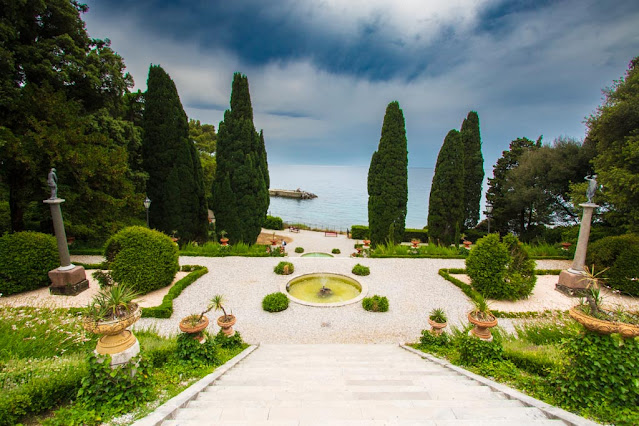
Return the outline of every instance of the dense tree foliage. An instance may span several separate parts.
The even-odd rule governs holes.
[[[463,170],[464,174],[464,228],[473,228],[478,224],[480,213],[480,203],[482,192],[482,185],[484,177],[482,146],[478,114],[474,111],[470,111],[464,120],[461,127],[461,137],[463,144],[464,166]]]
[[[205,240],[207,236],[207,213],[204,193],[202,171],[199,156],[194,144],[189,138],[188,122],[175,85],[168,74],[159,66],[151,65],[149,72],[143,119],[144,139],[143,149],[145,170],[150,174],[147,186],[147,195],[153,201],[149,214],[151,226],[166,233],[177,231],[177,235],[182,241]]]
[[[133,82],[121,58],[110,48],[108,40],[90,40],[80,16],[87,6],[68,0],[2,2],[0,21],[0,143],[0,177],[8,191],[12,230],[17,231],[27,228],[49,230],[48,213],[41,200],[47,197],[46,175],[50,167],[56,167],[59,179],[59,196],[66,199],[64,214],[69,234],[81,237],[104,237],[133,220],[142,210],[143,193],[146,176],[140,167],[140,129],[124,116],[127,111],[126,96]]]
[[[593,162],[600,183],[603,184],[605,199],[611,206],[606,216],[612,223],[634,232],[639,231],[639,57],[635,57],[631,62],[625,77],[616,82],[609,88],[605,90],[605,101],[588,120],[588,134],[585,142],[593,145],[596,155]]]
[[[217,232],[226,231],[231,243],[242,242],[252,244],[256,242],[261,230],[261,226],[265,219],[270,201],[268,191],[269,183],[267,159],[263,134],[256,132],[253,122],[253,114],[247,77],[239,73],[234,73],[230,103],[231,109],[224,112],[224,120],[220,123],[217,141],[217,166],[212,189],[213,209],[215,215]]]
[[[205,192],[205,197],[209,206],[212,205],[212,194],[211,189],[215,175],[216,165],[216,159],[215,155],[217,136],[214,125],[208,124],[201,124],[199,120],[189,119],[189,138],[193,141],[198,152],[203,174],[203,184]]]
[[[388,104],[384,118],[378,150],[373,154],[368,175],[368,216],[371,242],[374,246],[389,240],[393,242],[401,242],[403,237],[407,210],[407,170],[408,158],[404,116],[397,101]]]
[[[463,170],[464,162],[462,137],[459,131],[451,130],[447,135],[439,152],[429,198],[428,224],[429,236],[433,241],[439,244],[448,245],[455,241],[455,237],[463,226],[464,216],[464,177]]]

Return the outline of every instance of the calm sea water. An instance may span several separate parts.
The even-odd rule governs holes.
[[[297,200],[271,196],[269,214],[280,217],[286,222],[304,223],[312,226],[345,230],[355,224],[367,225],[368,221],[368,205],[367,182],[368,166],[313,166],[269,165],[271,189],[299,189],[317,194],[318,198],[310,200]],[[408,200],[406,226],[412,228],[423,228],[427,223],[428,199],[434,170],[430,168],[408,168]]]

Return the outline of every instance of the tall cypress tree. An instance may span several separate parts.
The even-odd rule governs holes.
[[[226,231],[231,243],[242,242],[253,244],[259,235],[270,201],[268,192],[269,180],[266,151],[262,132],[257,133],[253,123],[253,112],[250,98],[248,80],[246,76],[235,72],[233,81],[230,103],[232,109],[225,111],[224,120],[220,123],[217,142],[217,168],[212,190],[217,232]]]
[[[463,167],[464,163],[463,150],[463,144],[460,132],[452,129],[447,135],[438,156],[429,199],[428,226],[429,235],[434,241],[447,246],[453,242],[456,234],[462,226],[464,218],[464,180]]]
[[[478,114],[474,111],[470,111],[468,114],[461,127],[461,136],[463,144],[464,166],[464,219],[462,228],[472,228],[476,226],[479,220],[481,194],[484,175],[481,137],[480,131]]]
[[[206,226],[207,212],[203,184],[202,170],[196,148],[188,136],[188,120],[181,103],[175,84],[167,73],[159,66],[151,65],[148,78],[143,121],[144,136],[143,143],[144,169],[150,174],[146,192],[152,203],[149,213],[150,226],[167,233],[177,232],[182,241],[205,241],[207,234]]]
[[[385,115],[378,149],[372,157],[368,175],[368,215],[371,243],[377,245],[388,240],[396,242],[401,242],[404,232],[408,198],[407,171],[408,158],[404,116],[397,101],[388,104]]]

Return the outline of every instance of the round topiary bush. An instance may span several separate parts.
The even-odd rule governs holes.
[[[304,248],[302,247],[296,247],[295,250],[296,253],[302,253],[304,252]]]
[[[362,305],[365,310],[375,312],[387,312],[389,308],[389,302],[386,296],[373,295],[375,296],[364,298],[362,301]]]
[[[0,293],[7,295],[13,294],[36,289],[50,285],[48,272],[60,266],[57,244],[55,237],[46,234],[35,232],[18,232],[0,237]]]
[[[606,237],[594,242],[588,247],[587,264],[595,266],[595,271],[604,271],[601,276],[606,279],[604,282],[607,286],[633,296],[639,296],[639,261],[639,236],[632,234],[625,235]]]
[[[277,230],[282,230],[284,229],[283,224],[281,217],[267,215],[267,216],[262,227],[266,229]]]
[[[335,248],[333,249],[332,249],[331,253],[334,254],[340,254],[341,252],[339,248]]]
[[[362,265],[358,263],[353,267],[352,272],[354,274],[360,276],[366,276],[370,274],[370,268]]]
[[[534,274],[535,262],[529,258],[518,239],[512,235],[505,236],[501,242],[497,234],[491,234],[483,238],[479,239],[470,252],[466,261],[466,268],[474,289],[487,298],[515,300],[527,297],[532,292],[537,278]]]
[[[289,300],[287,296],[281,292],[277,292],[265,296],[262,302],[262,306],[265,311],[270,312],[279,312],[287,309],[289,304]]]
[[[178,258],[178,247],[168,236],[160,232],[137,226],[123,229],[108,240],[105,249],[105,254],[111,273],[112,278],[117,282],[131,286],[133,290],[141,294],[145,294],[154,290],[170,285],[179,269]]]
[[[291,263],[282,261],[277,264],[274,269],[274,273],[281,275],[288,275],[293,273],[294,271],[294,265]]]

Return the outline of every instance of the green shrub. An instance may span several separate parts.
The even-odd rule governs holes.
[[[369,235],[369,230],[368,226],[358,225],[353,225],[351,228],[351,238],[354,239],[360,239],[358,240],[368,239],[370,234]]]
[[[177,340],[174,338],[166,338],[159,336],[156,332],[144,330],[137,330],[135,334],[140,343],[141,352],[144,354],[144,358],[155,368],[159,368],[174,358],[177,352]]]
[[[272,216],[268,215],[270,216],[267,216],[265,222],[264,220],[263,228],[267,229],[276,230],[280,230],[284,229],[283,222],[281,218],[280,217]]]
[[[340,254],[341,252],[339,248],[335,248],[333,249],[332,249],[331,253],[334,254]]]
[[[503,358],[509,360],[518,367],[530,373],[542,376],[547,376],[552,372],[561,367],[562,363],[563,355],[557,346],[553,345],[548,345],[540,346],[528,344],[519,340],[503,341]]]
[[[116,282],[128,285],[141,294],[145,294],[154,290],[165,287],[171,284],[179,268],[178,259],[178,248],[169,237],[157,231],[137,226],[133,226],[122,230],[108,240],[105,250],[105,256],[111,270],[111,275]]]
[[[296,247],[295,249],[295,253],[302,253],[304,252],[304,248],[302,247]]]
[[[531,293],[536,281],[534,273],[535,263],[530,259],[517,238],[511,235],[506,235],[501,242],[497,234],[491,234],[479,240],[471,250],[466,261],[466,268],[474,289],[487,298],[515,300],[527,297]]]
[[[527,322],[520,326],[515,324],[515,329],[518,339],[533,345],[547,345],[560,344],[564,339],[571,338],[579,334],[581,330],[581,326],[570,318],[563,318],[563,316],[554,316],[548,320]]]
[[[557,398],[571,409],[577,409],[585,407],[593,407],[603,404],[617,409],[630,408],[636,408],[639,402],[639,338],[623,339],[618,335],[600,335],[588,331],[564,341],[564,349],[568,356],[569,362],[556,377],[558,393]]]
[[[363,299],[362,304],[363,308],[368,311],[377,312],[387,312],[389,308],[389,303],[387,297],[383,296],[375,295],[374,296],[365,298]]]
[[[448,346],[450,342],[450,339],[447,333],[443,332],[437,335],[433,333],[429,330],[422,330],[420,341],[421,344],[426,347],[433,347],[431,346],[441,347]]]
[[[235,333],[230,337],[225,335],[221,329],[216,336],[214,340],[215,344],[225,349],[231,349],[238,348],[244,345],[244,342],[239,332],[235,331]]]
[[[182,268],[188,267],[193,271],[173,285],[169,291],[163,298],[161,305],[154,307],[142,308],[142,317],[170,318],[173,312],[173,300],[179,296],[184,289],[194,282],[200,277],[208,273],[208,269],[205,267],[197,265],[186,265]]]
[[[20,232],[12,234],[7,234],[0,237],[0,293],[7,295],[36,289],[48,286],[50,282],[48,272],[60,266],[59,258],[56,240],[53,236],[35,232]]]
[[[639,236],[635,234],[626,234],[626,235],[606,237],[599,240],[593,243],[588,247],[587,264],[590,265],[595,264],[595,271],[602,271],[606,268],[610,268],[602,274],[605,279],[605,284],[614,289],[633,296],[639,296],[639,262],[636,261],[639,257]]]
[[[364,266],[358,263],[353,267],[352,272],[353,274],[361,276],[366,276],[370,274],[370,268],[366,266]]]
[[[482,364],[487,362],[498,361],[502,359],[503,349],[501,342],[496,338],[489,342],[473,336],[464,335],[457,338],[458,351],[459,349],[460,362],[464,365],[470,366]]]
[[[20,423],[20,419],[27,414],[38,414],[58,406],[75,397],[87,372],[87,363],[76,355],[71,357],[60,357],[54,362],[50,359],[25,361],[19,360],[2,364],[0,371],[0,414],[0,425],[14,425]]]
[[[279,312],[287,309],[289,305],[289,301],[288,297],[284,294],[280,292],[276,292],[265,296],[262,302],[262,306],[264,311],[271,312]]]
[[[292,263],[283,261],[277,264],[274,269],[274,273],[281,275],[288,275],[293,273],[294,271],[294,266]]]
[[[190,334],[184,333],[179,333],[177,340],[177,357],[182,361],[200,365],[213,365],[218,361],[216,344],[214,340],[207,332],[203,332],[206,339],[202,344]]]

